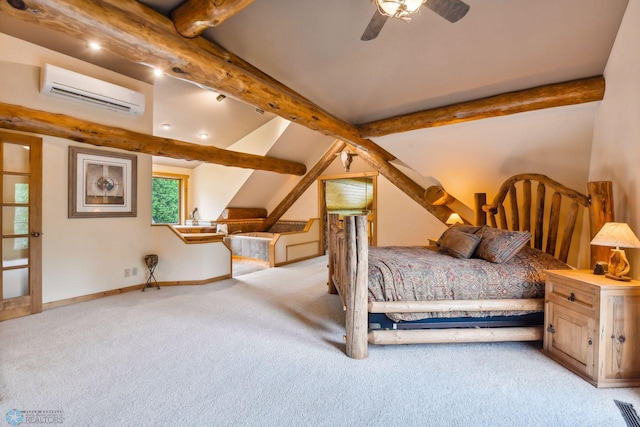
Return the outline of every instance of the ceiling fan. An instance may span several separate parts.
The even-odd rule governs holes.
[[[460,0],[373,0],[378,9],[373,16],[362,36],[361,40],[366,41],[371,40],[376,38],[389,17],[399,18],[409,22],[411,15],[417,12],[423,4],[428,8],[440,16],[452,23],[456,22],[466,15],[471,6]]]

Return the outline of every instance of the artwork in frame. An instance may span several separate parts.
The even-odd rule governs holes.
[[[127,154],[69,146],[69,159],[68,198],[69,202],[68,213],[68,218],[133,217],[137,216],[137,155]]]

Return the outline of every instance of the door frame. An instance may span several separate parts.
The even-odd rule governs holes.
[[[42,229],[42,179],[43,149],[42,138],[0,130],[0,142],[5,142],[25,145],[29,147],[30,176],[29,185],[29,260],[27,264],[29,271],[29,296],[12,298],[8,300],[0,299],[0,321],[42,312]],[[4,155],[0,146],[0,154]],[[0,188],[0,196],[4,190]]]

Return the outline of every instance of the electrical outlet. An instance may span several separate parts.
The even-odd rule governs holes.
[[[138,269],[137,267],[133,267],[132,270],[132,276],[137,276],[138,274]]]
[[[124,269],[124,275],[125,279],[126,277],[130,277],[131,273],[131,270],[129,268],[125,268],[127,269]]]

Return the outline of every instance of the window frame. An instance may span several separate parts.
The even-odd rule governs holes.
[[[186,215],[188,203],[188,183],[189,175],[178,174],[166,172],[158,172],[154,171],[152,174],[152,179],[156,178],[163,179],[171,179],[179,181],[179,224],[181,225],[186,224]],[[153,189],[151,195],[153,201]],[[156,223],[159,224],[165,224],[163,223]],[[152,222],[153,224],[153,217]]]

